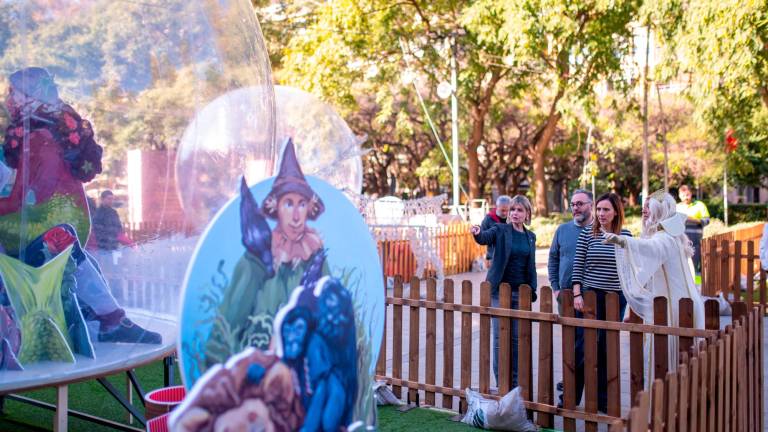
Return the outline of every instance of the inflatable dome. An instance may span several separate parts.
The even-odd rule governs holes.
[[[274,163],[274,99],[269,62],[257,20],[249,0],[148,0],[136,3],[106,0],[8,1],[0,4],[0,90],[5,104],[0,117],[5,132],[0,164],[0,393],[81,379],[157,359],[174,352],[178,327],[179,290],[199,233],[221,204],[237,194],[237,180],[251,168],[271,176]],[[257,96],[239,99],[236,108],[227,103],[201,119],[200,111],[240,88],[259,88]],[[181,142],[190,142],[183,156],[192,164],[175,169]],[[222,133],[235,118],[240,134],[234,141]]]
[[[326,181],[338,189],[350,191],[357,194],[361,193],[363,181],[361,139],[355,136],[343,118],[336,113],[333,107],[311,94],[298,89],[284,86],[275,86],[276,122],[276,143],[280,144],[292,137],[301,164],[306,174],[318,177]],[[282,150],[278,145],[275,155],[279,154]]]

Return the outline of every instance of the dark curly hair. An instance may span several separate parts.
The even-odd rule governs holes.
[[[93,130],[89,121],[84,119],[69,105],[62,103],[60,109],[48,111],[41,106],[29,119],[28,130],[25,131],[24,118],[14,119],[6,130],[3,148],[6,164],[12,168],[18,168],[20,160],[24,134],[39,129],[47,129],[60,146],[62,156],[68,165],[73,176],[83,182],[89,182],[102,171],[102,147],[95,142]]]

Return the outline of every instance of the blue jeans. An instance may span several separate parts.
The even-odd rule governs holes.
[[[511,318],[511,337],[510,341],[511,345],[511,370],[510,379],[511,377],[510,389],[517,387],[518,351],[518,320]],[[492,327],[493,349],[493,371],[497,386],[499,386],[498,369],[500,326],[498,318],[491,318]],[[513,290],[511,294],[511,309],[519,309],[519,291]],[[492,293],[491,302],[491,307],[499,307],[499,293]]]
[[[603,412],[607,412],[607,343],[605,330],[597,330],[597,346],[598,362],[597,366],[598,380],[598,409]],[[576,406],[581,403],[582,394],[584,386],[584,329],[577,326],[576,331],[575,353],[576,359]],[[623,317],[626,309],[627,302],[625,297],[621,291],[594,289],[585,287],[583,291],[593,291],[596,295],[596,320],[606,320],[606,295],[611,292],[615,292],[619,295],[620,315],[620,319]],[[580,312],[576,311],[576,318],[584,318]]]

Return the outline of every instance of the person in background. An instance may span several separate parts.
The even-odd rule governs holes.
[[[606,320],[606,297],[608,293],[618,293],[620,306],[620,319],[624,317],[627,301],[622,292],[616,264],[616,246],[612,244],[604,244],[605,232],[631,237],[631,233],[623,228],[624,218],[623,206],[621,197],[614,193],[607,193],[600,196],[595,202],[596,219],[591,226],[581,232],[577,244],[572,278],[574,301],[574,308],[583,313],[584,309],[583,292],[592,291],[596,294],[596,311],[593,311],[597,320]],[[598,411],[607,412],[607,349],[605,330],[598,330]],[[576,404],[579,405],[584,385],[584,340],[582,328],[577,328],[576,343]]]
[[[101,202],[93,217],[93,230],[96,238],[98,249],[105,251],[112,251],[117,249],[120,243],[119,238],[123,230],[122,223],[118,214],[114,207],[114,196],[113,192],[109,190],[105,190],[100,194]]]
[[[709,224],[710,216],[707,207],[702,201],[694,200],[691,190],[687,185],[684,184],[679,187],[678,194],[681,202],[677,204],[677,211],[686,215],[687,217],[685,233],[693,244],[694,254],[692,258],[695,270],[698,275],[701,271],[701,242],[704,227]]]
[[[511,309],[517,309],[519,305],[519,286],[527,283],[532,289],[532,302],[536,300],[537,277],[535,263],[535,253],[536,237],[534,233],[526,228],[525,223],[530,224],[530,220],[532,211],[530,201],[522,195],[518,195],[510,199],[510,209],[506,224],[496,224],[487,230],[482,230],[480,226],[473,226],[470,230],[476,242],[482,245],[495,245],[491,267],[488,272],[486,279],[491,285],[491,303],[493,307],[499,307],[499,286],[503,283],[507,283],[512,287],[511,298]],[[518,321],[513,319],[512,323],[511,340],[512,351],[511,366],[511,388],[517,387],[518,331]],[[498,385],[499,327],[499,319],[492,319],[493,341],[493,371]]]
[[[98,245],[95,234],[92,229],[90,235],[86,243],[85,248],[88,251],[92,253],[98,250]],[[89,196],[86,196],[88,208],[89,208],[89,214],[93,215],[98,207],[96,200]]]
[[[510,208],[511,198],[506,195],[500,195],[496,201],[496,207],[491,209],[489,213],[486,215],[481,223],[480,227],[482,231],[489,230],[494,225],[499,223],[506,224]],[[494,250],[494,245],[487,245],[486,260],[486,268],[490,268],[492,261]]]
[[[548,276],[551,286],[560,307],[559,296],[560,289],[572,289],[572,279],[573,265],[578,239],[581,232],[593,222],[592,207],[593,197],[591,192],[583,189],[577,189],[571,194],[570,207],[573,216],[573,220],[562,224],[557,228],[549,251],[548,270]],[[557,387],[558,391],[563,391],[562,382],[558,382]]]
[[[583,230],[593,222],[592,207],[593,197],[591,192],[581,189],[576,189],[571,196],[570,207],[574,220],[562,224],[557,228],[549,251],[548,276],[553,292],[557,295],[561,289],[571,289],[572,281],[573,263],[579,236]]]

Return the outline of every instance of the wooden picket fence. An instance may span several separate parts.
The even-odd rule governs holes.
[[[190,235],[194,232],[194,228],[183,220],[174,220],[170,221],[147,221],[136,223],[127,222],[122,224],[124,231],[129,238],[136,243],[143,243],[161,238],[169,237],[178,234]]]
[[[678,384],[674,391],[703,394],[713,403],[673,409],[675,413],[704,412],[707,418],[721,419],[725,414],[717,410],[726,397],[735,402],[722,406],[753,407],[746,410],[754,415],[755,421],[737,420],[737,425],[762,425],[762,372],[758,369],[762,362],[762,309],[750,312],[748,326],[742,323],[723,331],[719,330],[718,303],[710,300],[706,306],[707,329],[693,329],[693,306],[690,299],[681,299],[679,327],[667,327],[666,299],[659,297],[654,301],[655,325],[642,324],[639,318],[630,312],[630,322],[621,322],[618,295],[609,293],[606,300],[606,321],[595,320],[596,301],[594,292],[583,293],[586,308],[583,320],[575,317],[572,291],[561,291],[562,315],[553,313],[553,296],[549,286],[539,289],[539,311],[532,311],[531,288],[522,285],[519,292],[519,309],[511,310],[511,288],[505,283],[500,288],[499,307],[491,307],[490,285],[484,281],[479,288],[479,305],[473,302],[478,287],[464,280],[458,293],[451,279],[444,280],[441,297],[438,301],[437,282],[432,278],[423,283],[417,278],[412,278],[407,298],[401,278],[396,278],[392,297],[386,297],[388,313],[375,379],[386,381],[397,396],[412,404],[434,406],[465,412],[464,388],[475,388],[485,397],[497,399],[511,390],[511,319],[518,322],[518,381],[527,409],[536,414],[536,422],[543,427],[554,427],[555,416],[563,418],[564,431],[575,431],[579,421],[587,431],[597,430],[598,424],[606,424],[613,430],[624,430],[631,400],[642,401],[645,384],[643,346],[645,336],[653,337],[656,348],[651,360],[655,377],[679,376],[669,375],[667,344],[670,337],[678,337],[680,351],[698,357],[702,348],[718,350],[700,370],[722,373],[737,370],[733,363],[737,352],[739,365],[748,365],[747,381],[738,381],[738,395],[731,387],[684,383],[685,391]],[[607,343],[608,399],[607,414],[598,414],[597,343],[598,330],[605,330]],[[575,407],[575,344],[577,327],[584,327],[585,384],[584,408]],[[562,409],[556,406],[554,355],[554,330],[559,330],[562,337],[562,379],[565,389]],[[491,391],[492,363],[491,318],[500,319],[499,380],[495,393]],[[683,403],[676,393],[656,390],[664,407]],[[621,353],[620,335],[629,333],[629,353]],[[734,341],[749,341],[749,347],[734,349]],[[627,382],[622,386],[621,371],[628,366]],[[684,354],[682,363],[689,369],[690,362]],[[696,343],[696,339],[708,341],[706,346]],[[622,412],[622,400],[626,401],[626,409]]]
[[[750,306],[754,303],[766,305],[768,301],[768,293],[766,289],[766,271],[762,268],[759,258],[759,242],[763,232],[763,223],[747,228],[728,232],[702,239],[702,294],[709,296],[715,296],[721,292],[728,300],[742,299]]]
[[[682,358],[677,370],[666,374],[663,379],[655,379],[650,391],[643,391],[638,394],[628,419],[627,430],[632,432],[689,431],[764,431],[763,368],[763,327],[764,305],[750,308],[743,302],[734,303],[734,316],[733,325],[729,325],[715,337],[699,341],[698,345]]]
[[[470,225],[462,222],[441,225],[434,227],[423,228],[427,231],[427,241],[431,250],[442,260],[444,275],[452,275],[471,271],[473,261],[485,255],[485,247],[477,244],[469,231]],[[398,230],[394,230],[395,239],[390,239],[377,241],[377,246],[385,277],[401,276],[409,279],[414,276],[422,277],[435,275],[435,267],[428,263],[425,275],[416,275],[417,262],[407,233],[409,227],[404,226]]]

